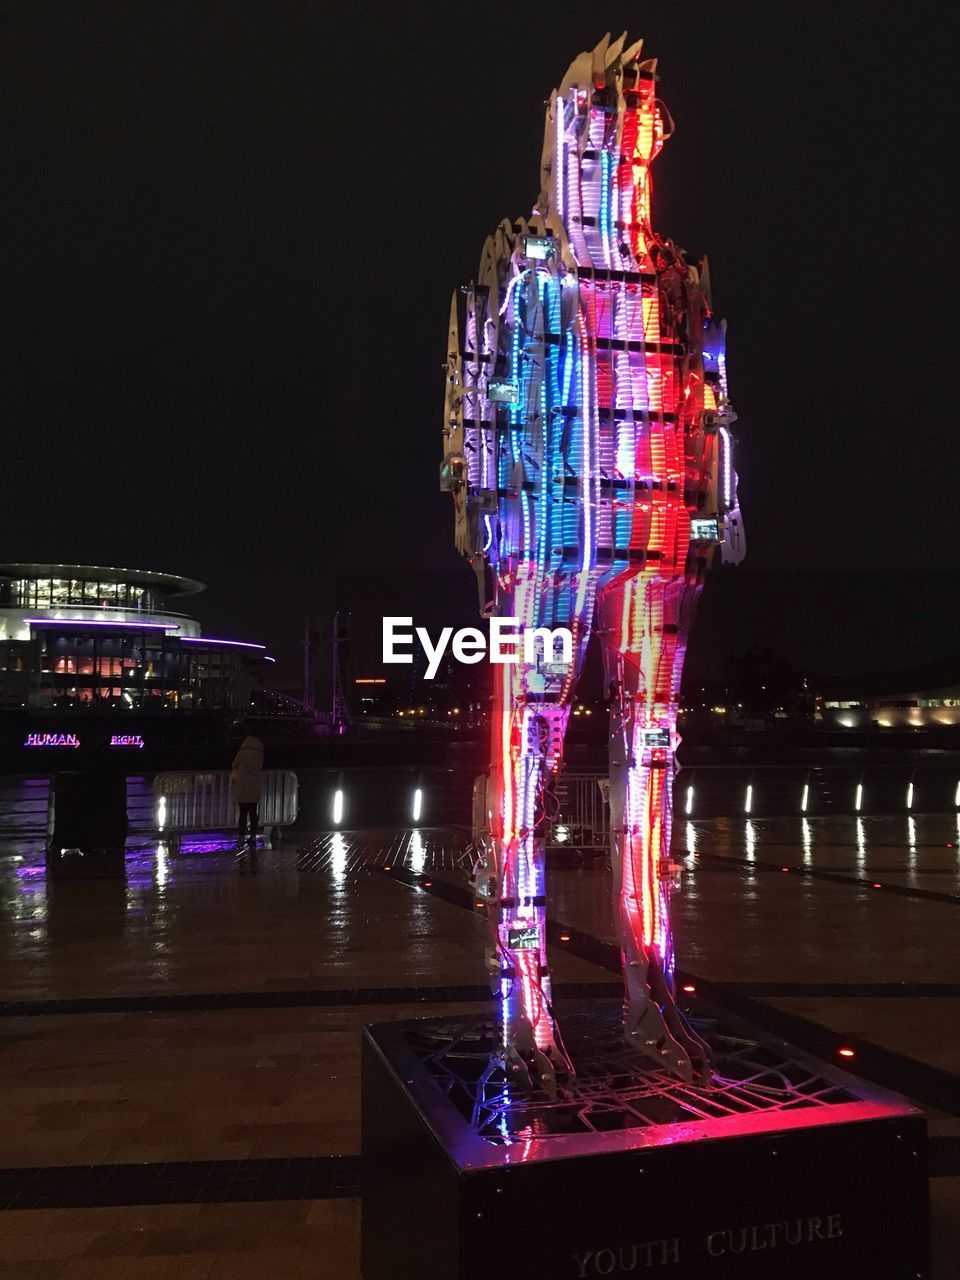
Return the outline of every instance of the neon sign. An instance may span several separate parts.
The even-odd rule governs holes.
[[[139,734],[124,734],[120,735],[112,735],[110,741],[110,748],[129,748],[140,749],[144,748],[145,744],[143,737]]]
[[[24,747],[35,748],[80,748],[80,740],[76,734],[68,733],[40,733],[36,732],[28,734],[24,742]]]

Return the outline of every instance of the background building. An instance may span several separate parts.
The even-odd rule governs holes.
[[[953,656],[910,669],[886,673],[864,678],[824,682],[821,712],[823,721],[834,727],[851,728],[944,728],[960,726],[960,658]]]
[[[0,705],[8,709],[91,712],[244,712],[250,707],[251,690],[264,663],[272,662],[261,644],[203,637],[197,620],[170,607],[169,602],[204,590],[204,583],[167,573],[86,565],[0,563]]]

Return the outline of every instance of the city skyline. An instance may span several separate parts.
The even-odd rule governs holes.
[[[596,13],[564,4],[524,47],[524,76],[510,75],[511,8],[492,4],[479,24],[465,12],[382,13],[360,36],[347,9],[283,3],[261,13],[186,7],[134,14],[120,6],[14,14],[9,25],[18,50],[11,261],[8,440],[10,474],[29,479],[7,490],[7,556],[162,568],[210,581],[203,622],[215,631],[241,627],[269,645],[291,680],[298,670],[303,619],[330,609],[335,576],[358,570],[388,584],[398,553],[427,569],[456,570],[448,506],[436,484],[443,377],[439,364],[449,279],[471,275],[477,242],[499,219],[504,188],[534,195],[527,162],[546,97],[570,48],[637,24],[636,5],[612,3]],[[926,496],[927,484],[956,454],[950,425],[933,403],[940,369],[949,359],[948,218],[942,202],[940,120],[948,109],[947,45],[938,42],[933,4],[903,23],[893,9],[864,15],[855,4],[808,5],[798,12],[754,5],[733,15],[700,3],[645,6],[641,26],[665,76],[663,95],[678,127],[656,176],[662,222],[692,255],[709,246],[717,311],[728,317],[750,555],[744,567],[716,574],[706,590],[689,662],[709,670],[714,652],[767,642],[798,663],[864,673],[949,655],[960,609],[956,570],[942,566],[950,504]],[[429,73],[456,63],[499,85],[488,103],[493,150],[479,142],[469,201],[450,189],[447,149],[475,125],[462,77]]]

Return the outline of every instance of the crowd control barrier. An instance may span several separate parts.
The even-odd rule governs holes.
[[[230,793],[230,770],[216,771],[166,772],[157,775],[153,783],[155,829],[161,838],[176,843],[181,832],[230,831],[238,826],[239,810]],[[282,770],[266,770],[263,774],[263,785],[259,806],[259,821],[266,846],[271,847],[279,829],[295,822],[298,812],[298,779],[295,772]]]

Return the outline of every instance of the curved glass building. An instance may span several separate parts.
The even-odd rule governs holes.
[[[134,711],[138,712],[243,711],[249,708],[252,670],[270,660],[261,644],[203,637],[198,621],[177,608],[181,599],[204,590],[203,582],[163,572],[89,565],[0,563],[0,707],[59,711]]]

